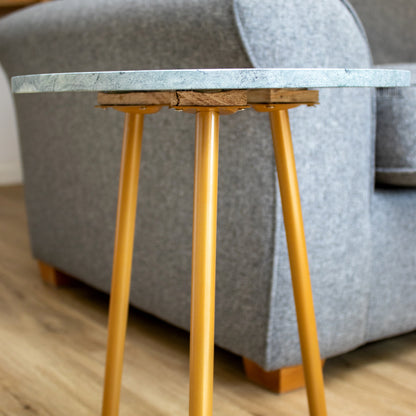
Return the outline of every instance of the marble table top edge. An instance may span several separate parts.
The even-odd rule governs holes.
[[[17,76],[12,78],[12,92],[17,93],[62,92],[68,91],[115,92],[182,90],[241,89],[284,88],[326,88],[349,87],[403,87],[410,86],[410,72],[405,70],[389,69],[312,68],[232,68],[228,69],[185,69],[125,71],[104,71],[40,74]]]

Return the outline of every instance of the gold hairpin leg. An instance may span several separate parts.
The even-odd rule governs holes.
[[[215,303],[215,276],[216,254],[218,154],[219,130],[219,112],[207,108],[196,113],[195,155],[194,200],[192,270],[191,330],[190,341],[190,381],[189,416],[212,416],[213,381],[214,337]]]
[[[278,175],[289,257],[292,277],[292,282],[297,315],[298,327],[309,407],[310,416],[323,416],[327,415],[322,371],[313,301],[308,262],[301,207],[294,155],[289,122],[288,109],[276,109],[269,111],[271,126],[276,164]]]
[[[102,416],[117,416],[119,412],[120,395],[126,330],[128,314],[131,270],[132,262],[139,177],[142,137],[144,114],[158,111],[159,107],[138,108],[134,107],[116,108],[126,112],[119,185],[116,229],[110,302],[108,328],[108,338],[102,412]]]

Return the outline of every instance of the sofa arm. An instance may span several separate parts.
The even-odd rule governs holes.
[[[378,65],[379,68],[393,68],[410,70],[412,75],[412,82],[415,86],[408,88],[385,88],[377,90],[377,124],[376,147],[376,177],[378,182],[391,185],[406,186],[416,186],[416,69],[416,64],[404,63],[394,64]]]
[[[321,351],[324,357],[341,353],[365,342],[367,338],[365,317],[367,313],[371,276],[370,252],[371,248],[370,205],[374,187],[375,115],[375,91],[370,89],[328,89],[320,91],[320,105],[313,109],[299,107],[290,114],[302,204]],[[253,5],[250,0],[236,1],[236,14],[248,54],[256,66],[267,67],[371,67],[372,61],[365,33],[358,18],[346,1],[290,1],[292,8],[284,7],[289,2],[269,0]],[[276,363],[296,364],[300,362],[297,343],[292,335],[296,329],[284,230],[280,208],[280,201],[277,195],[273,274],[273,289],[271,294],[266,367],[270,369],[276,368]],[[291,39],[297,39],[292,45]]]

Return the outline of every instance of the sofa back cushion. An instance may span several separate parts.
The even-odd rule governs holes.
[[[416,48],[415,44],[416,32],[416,0],[349,0],[357,12],[366,30],[375,63],[379,64],[399,62],[416,62]]]

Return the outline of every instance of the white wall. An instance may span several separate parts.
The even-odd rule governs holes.
[[[0,185],[13,184],[22,183],[22,172],[18,139],[16,116],[8,79],[3,69],[0,64]]]

